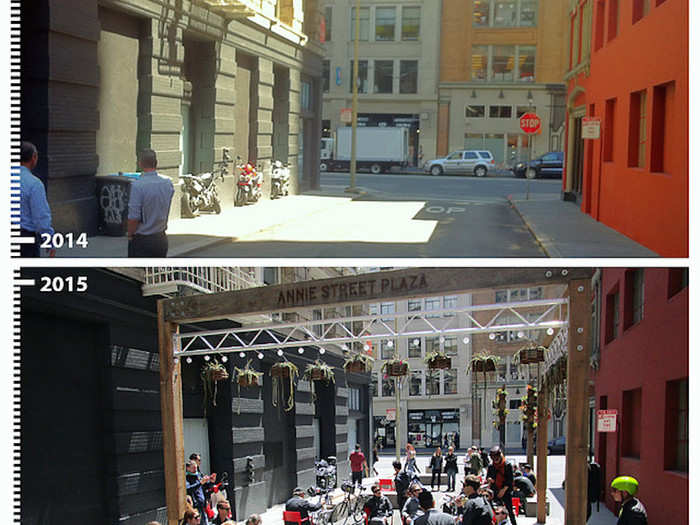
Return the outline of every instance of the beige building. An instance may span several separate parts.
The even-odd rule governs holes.
[[[440,19],[439,3],[434,0],[394,0],[389,2],[376,0],[362,0],[360,10],[359,65],[359,99],[358,126],[400,126],[409,128],[410,162],[416,165],[421,148],[425,159],[432,157],[436,152],[437,129],[437,95]],[[325,52],[322,77],[323,93],[323,136],[333,137],[338,127],[346,125],[340,122],[341,109],[352,107],[352,87],[351,83],[353,54],[355,1],[351,0],[321,0],[319,4],[325,21],[325,34],[322,38]]]
[[[567,64],[567,5],[560,0],[512,0],[507,2],[492,0],[442,0],[442,10],[437,153],[441,156],[458,149],[486,149],[491,151],[498,165],[508,168],[520,160],[563,149],[562,139],[564,127],[565,99],[564,75]],[[541,119],[541,132],[528,136],[519,128],[519,117],[534,111]]]

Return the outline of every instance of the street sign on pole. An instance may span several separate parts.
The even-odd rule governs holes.
[[[388,408],[390,409],[386,409],[386,417],[387,421],[395,421],[396,419],[396,409],[394,408]]]
[[[617,432],[617,418],[618,410],[597,410],[597,432]]]
[[[340,121],[343,123],[351,123],[352,121],[352,108],[342,108],[340,114]]]
[[[528,134],[535,134],[540,130],[541,126],[541,119],[537,114],[533,113],[526,113],[519,119],[520,126],[523,131]]]
[[[582,120],[581,137],[584,139],[600,139],[600,129],[601,119],[598,117],[584,117]]]

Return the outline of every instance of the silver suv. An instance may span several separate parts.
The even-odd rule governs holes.
[[[493,156],[490,151],[482,150],[463,150],[450,153],[447,157],[431,160],[425,163],[424,167],[424,171],[432,175],[436,176],[444,174],[465,174],[474,175],[478,177],[483,177],[487,175],[489,169],[495,166],[495,161]]]

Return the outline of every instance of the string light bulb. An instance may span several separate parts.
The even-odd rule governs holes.
[[[224,364],[225,363],[228,361],[228,357],[224,355],[225,356],[222,356],[221,360]]]
[[[245,357],[245,352],[241,351],[239,354],[240,357],[243,358]]]
[[[304,349],[305,348],[302,347],[298,348],[298,352],[299,354],[303,354],[304,353]]]
[[[260,351],[257,355],[258,359],[262,360],[263,359],[263,355]]]
[[[489,339],[491,340],[495,340],[496,336],[496,334],[494,333],[490,333],[489,335]]]
[[[325,348],[320,348],[319,350],[319,354],[321,354],[321,355],[325,354],[326,351]]]
[[[192,362],[192,358],[188,356],[185,361],[186,361],[187,364],[191,364]]]
[[[387,347],[389,348],[393,348],[394,344],[393,340],[389,340],[387,343]]]
[[[463,339],[463,343],[466,344],[468,344],[470,342],[470,338],[468,337],[464,337]]]
[[[277,354],[277,355],[281,357],[283,355],[283,351],[280,349],[278,349]]]
[[[368,349],[370,348],[368,344],[364,344],[363,349],[366,351],[370,350]]]
[[[210,362],[210,357],[209,355],[205,355],[204,358],[204,360],[208,362],[209,360]]]
[[[550,327],[546,331],[547,335],[552,335],[554,333],[554,329]]]

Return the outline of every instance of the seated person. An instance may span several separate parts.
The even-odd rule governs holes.
[[[368,514],[368,519],[371,524],[373,521],[376,525],[389,523],[393,514],[393,508],[391,503],[387,497],[382,495],[378,484],[373,484],[371,490],[373,495],[364,503]]]
[[[519,497],[523,501],[527,498],[533,496],[536,492],[535,488],[531,480],[523,475],[514,477],[513,481],[514,489],[513,493],[513,497]]]
[[[318,510],[322,507],[322,502],[312,503],[304,498],[306,495],[304,490],[298,487],[293,490],[292,497],[285,503],[285,511],[290,511],[299,512],[302,521],[308,519],[309,513]]]
[[[479,494],[480,482],[478,476],[471,474],[466,476],[463,488],[463,492],[466,497],[466,501],[461,499],[457,500],[458,509],[458,513],[461,517],[462,525],[491,525],[494,513],[489,502],[484,495]]]
[[[508,512],[504,506],[496,506],[494,509],[494,525],[508,525],[509,516]]]
[[[530,480],[534,487],[535,484],[536,486],[536,477],[534,473],[532,472],[532,468],[530,464],[526,464],[524,465],[523,466],[523,476],[524,476]]]
[[[422,490],[420,485],[414,483],[409,488],[408,493],[409,499],[406,500],[401,513],[406,525],[411,525],[415,518],[423,514],[423,512],[420,506],[418,496]]]

